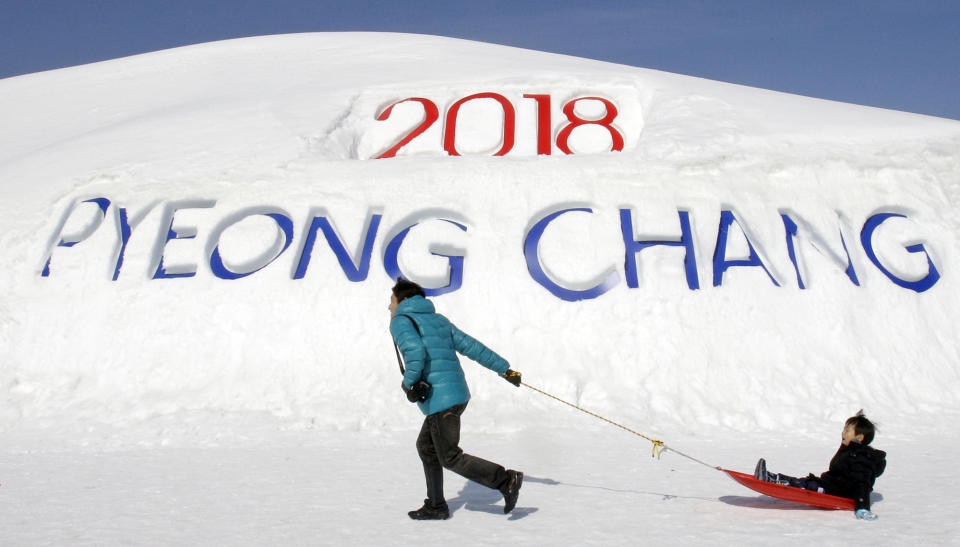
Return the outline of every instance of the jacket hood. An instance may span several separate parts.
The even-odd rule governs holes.
[[[849,452],[855,457],[865,459],[875,470],[882,469],[885,464],[885,459],[886,453],[882,450],[876,449],[871,446],[858,443],[852,440],[847,446],[840,446]]]
[[[432,302],[425,298],[418,295],[403,300],[398,306],[396,312],[397,315],[405,313],[435,313],[435,308]]]

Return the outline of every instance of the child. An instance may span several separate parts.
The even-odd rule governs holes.
[[[876,520],[878,516],[870,511],[870,495],[876,478],[882,474],[885,468],[885,452],[868,446],[874,438],[875,427],[863,414],[862,410],[846,421],[842,434],[842,444],[830,462],[829,470],[818,477],[812,474],[804,478],[798,478],[767,472],[764,458],[758,461],[754,477],[760,480],[782,484],[855,500],[855,514],[857,519]]]

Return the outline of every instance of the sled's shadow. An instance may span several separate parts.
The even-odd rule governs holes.
[[[466,481],[465,485],[458,493],[456,497],[447,500],[448,507],[452,513],[462,508],[469,511],[475,511],[496,514],[503,514],[503,496],[499,491],[485,487],[472,481]],[[523,507],[518,505],[511,512],[508,520],[518,520],[538,511],[540,509],[533,507]],[[532,482],[541,482],[541,480],[524,475],[524,484]],[[519,501],[523,502],[522,489]]]
[[[719,501],[727,504],[741,507],[776,510],[798,510],[821,511],[830,511],[833,509],[820,508],[800,503],[783,500],[778,499],[764,495],[751,497],[739,496],[724,496],[719,498]],[[875,492],[871,494],[871,503],[875,503],[883,500],[883,495]]]
[[[718,499],[725,504],[748,508],[779,510],[822,511],[829,511],[830,509],[821,508],[799,503],[782,500],[763,495],[753,497],[741,496],[723,496]]]

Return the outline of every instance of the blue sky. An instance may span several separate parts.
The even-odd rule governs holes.
[[[395,31],[449,36],[579,56],[835,100],[960,119],[960,0],[679,0],[659,1],[596,0],[591,2],[498,0],[470,2],[395,1],[257,0],[0,0],[0,78],[203,42],[255,35],[319,31]]]

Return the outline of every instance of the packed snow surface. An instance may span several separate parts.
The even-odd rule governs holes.
[[[960,406],[957,340],[960,213],[960,122],[813,99],[596,61],[444,38],[371,32],[273,36],[214,43],[0,80],[0,281],[6,289],[0,305],[0,533],[13,543],[152,544],[166,543],[431,544],[581,544],[958,543],[946,487],[957,478],[955,421]],[[387,326],[389,290],[398,272],[432,289],[438,310],[507,359],[530,385],[664,442],[673,449],[652,460],[650,443],[463,361],[473,397],[464,419],[464,448],[527,473],[517,511],[505,518],[498,494],[447,473],[453,520],[439,525],[410,522],[405,513],[422,501],[422,475],[413,445],[422,416],[403,396]],[[740,487],[711,466],[750,471],[758,456],[785,474],[822,473],[839,442],[843,421],[861,408],[880,426],[875,445],[887,451],[889,464],[874,493],[875,523],[773,500]]]

